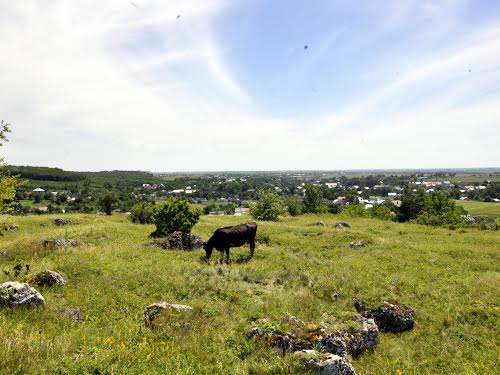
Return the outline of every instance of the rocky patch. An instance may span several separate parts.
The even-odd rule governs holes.
[[[303,350],[295,353],[295,355],[306,362],[306,369],[317,372],[321,375],[356,375],[355,371],[351,364],[344,358],[335,354],[319,352],[315,350]]]
[[[57,218],[55,219],[54,220],[54,224],[59,225],[57,226],[61,226],[71,224],[71,221],[63,218]]]
[[[78,323],[82,323],[84,320],[84,316],[80,310],[79,308],[74,308],[62,307],[64,308],[59,308],[55,310],[60,314],[60,315],[64,317],[72,320]]]
[[[145,308],[143,314],[143,320],[146,326],[152,329],[156,329],[165,327],[175,323],[178,323],[188,319],[193,312],[193,308],[187,305],[171,304],[164,302],[160,302],[149,305]]]
[[[366,243],[362,241],[354,241],[350,242],[349,246],[352,248],[357,248],[366,246]]]
[[[173,233],[169,236],[164,238],[159,238],[154,240],[149,244],[152,246],[157,246],[166,249],[177,249],[181,250],[190,251],[201,248],[204,241],[200,237],[190,233],[186,233],[178,231]]]
[[[12,225],[8,225],[10,226],[5,227],[5,231],[9,232],[13,232],[18,230],[19,228],[19,226],[14,224]]]
[[[49,270],[45,270],[35,275],[33,281],[36,285],[44,287],[49,287],[60,286],[64,285],[66,281],[65,280],[62,275],[54,271]]]
[[[414,326],[414,311],[411,309],[399,306],[399,305],[386,302],[381,306],[375,309],[370,309],[372,310],[365,309],[364,304],[360,301],[355,301],[355,307],[361,315],[367,318],[373,319],[381,331],[396,333],[411,330]]]
[[[42,295],[35,289],[31,287],[25,283],[20,283],[16,281],[10,281],[4,283],[0,285],[0,306],[17,307],[32,307],[45,306],[45,301]]]
[[[351,228],[351,225],[348,223],[343,221],[341,222],[336,223],[335,228],[345,229],[350,228]]]
[[[55,248],[76,247],[81,245],[83,244],[79,241],[74,239],[56,238],[51,238],[53,239],[49,239],[42,241],[42,243],[44,247]]]

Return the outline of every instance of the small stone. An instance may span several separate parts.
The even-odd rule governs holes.
[[[150,305],[146,307],[143,313],[143,318],[145,325],[152,329],[160,328],[166,326],[175,321],[188,317],[194,311],[192,307],[185,305],[175,304],[171,304],[164,302],[158,302]]]
[[[35,289],[31,287],[25,283],[20,283],[16,281],[9,281],[11,282],[6,282],[0,285],[0,306],[4,306],[15,307],[21,306],[30,307],[45,306],[45,301],[42,295]]]
[[[324,227],[327,225],[322,221],[317,221],[319,222],[315,222],[310,225]]]
[[[345,229],[346,228],[351,228],[351,225],[349,223],[345,222],[341,221],[343,222],[339,222],[334,226],[337,228]]]
[[[42,244],[46,247],[54,247],[52,248],[59,247],[69,247],[67,246],[75,247],[80,245],[81,244],[78,240],[61,238],[51,238],[53,239],[48,239],[43,241]]]
[[[64,308],[59,308],[55,310],[59,313],[59,314],[76,322],[81,323],[84,321],[84,316],[80,310],[79,308],[74,308],[62,307]]]
[[[7,232],[13,232],[18,230],[19,228],[19,226],[14,224],[14,225],[7,226],[5,229]]]
[[[45,270],[45,271],[39,273],[35,275],[34,279],[34,283],[38,285],[39,286],[46,287],[61,286],[65,284],[65,280],[62,275],[54,271],[49,270]]]
[[[328,353],[323,353],[312,350],[302,350],[293,354],[306,359],[306,369],[317,372],[321,375],[356,375],[355,371],[351,364],[344,358],[340,356]]]
[[[67,225],[71,223],[71,221],[63,218],[57,218],[53,220],[56,225],[62,226],[63,225]]]
[[[366,246],[366,243],[362,241],[352,241],[349,246],[352,248],[355,248],[362,247]]]

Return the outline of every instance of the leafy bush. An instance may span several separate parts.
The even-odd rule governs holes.
[[[345,206],[341,212],[345,214],[352,217],[365,217],[369,216],[369,212],[368,211],[363,204],[350,204],[352,205]]]
[[[393,214],[390,208],[386,205],[382,204],[383,205],[375,205],[371,208],[368,209],[369,213],[371,217],[376,218],[383,220],[391,220],[393,216]]]
[[[118,193],[109,191],[105,191],[100,195],[99,200],[99,204],[102,209],[107,215],[111,215],[114,207],[119,198],[119,197]]]
[[[189,233],[194,225],[198,222],[201,213],[195,208],[191,206],[187,200],[176,197],[167,199],[165,203],[157,208],[154,217],[154,223],[156,226],[156,230],[150,235],[153,237],[162,237],[167,236],[176,231],[179,231]]]
[[[296,197],[290,196],[285,199],[284,203],[287,209],[288,213],[292,216],[297,216],[301,214],[302,210],[301,204],[297,199]]]
[[[153,204],[146,202],[141,202],[136,204],[132,208],[130,217],[133,223],[146,224],[150,224],[154,223],[154,213],[155,215],[154,208],[155,208]]]
[[[285,208],[283,204],[277,194],[273,192],[264,192],[260,191],[259,194],[259,200],[256,202],[252,202],[250,206],[250,213],[252,217],[258,220],[271,221],[279,221],[279,215],[285,214]]]

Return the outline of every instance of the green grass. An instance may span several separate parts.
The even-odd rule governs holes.
[[[500,202],[489,202],[467,201],[463,201],[457,200],[455,202],[465,208],[470,215],[483,215],[492,218],[500,218]]]
[[[278,319],[287,312],[307,321],[319,321],[325,312],[336,314],[353,313],[352,301],[355,297],[376,305],[385,300],[393,300],[410,306],[416,310],[416,326],[412,331],[400,334],[383,334],[376,350],[351,361],[358,374],[396,374],[399,369],[404,374],[493,374],[498,369],[499,345],[500,232],[474,230],[458,231],[366,219],[347,219],[331,215],[288,217],[277,223],[259,223],[256,256],[247,263],[237,263],[249,252],[248,247],[232,249],[233,263],[228,265],[217,264],[217,252],[210,265],[201,261],[202,251],[184,252],[144,246],[153,227],[131,224],[126,216],[75,215],[64,216],[79,224],[57,227],[51,221],[57,216],[10,217],[7,222],[18,224],[20,229],[0,237],[0,268],[7,269],[18,263],[28,263],[35,272],[48,268],[62,273],[69,280],[65,286],[54,289],[40,289],[47,302],[47,309],[24,310],[0,309],[0,373],[5,374],[120,374],[285,374],[302,373],[303,367],[291,357],[279,358],[272,349],[264,348],[246,340],[245,335],[249,322],[259,317]],[[195,308],[195,316],[184,327],[150,331],[141,322],[144,306],[159,301],[187,304]],[[203,216],[192,232],[207,239],[217,227],[238,223],[246,219],[228,216]],[[37,241],[55,236],[79,239],[89,246],[46,251]],[[59,307],[79,307],[87,319],[80,325],[62,317],[54,310]],[[349,221],[353,229],[339,230],[332,226],[341,219]],[[369,246],[359,249],[349,249],[349,241],[364,240]],[[319,228],[308,224],[323,220],[328,226]],[[95,239],[102,235],[109,237],[104,242]],[[7,281],[7,277],[1,274],[0,281]]]

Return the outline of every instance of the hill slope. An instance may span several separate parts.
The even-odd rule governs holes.
[[[18,263],[29,264],[34,272],[51,269],[62,273],[69,280],[65,286],[54,289],[39,289],[46,299],[47,308],[38,310],[0,309],[0,373],[17,373],[204,374],[275,374],[296,373],[302,369],[291,357],[278,357],[273,350],[259,346],[245,338],[247,327],[254,318],[263,317],[278,319],[288,312],[306,321],[318,321],[324,313],[354,312],[352,301],[354,296],[371,304],[378,304],[385,300],[396,300],[416,310],[416,326],[413,331],[400,334],[383,334],[376,351],[351,360],[358,374],[396,374],[399,368],[403,374],[493,374],[498,357],[500,234],[496,232],[469,230],[463,232],[367,219],[348,219],[353,229],[335,229],[334,224],[341,219],[332,215],[286,218],[278,223],[259,223],[256,256],[248,262],[242,262],[249,248],[232,249],[233,263],[228,265],[217,264],[217,252],[210,265],[201,261],[202,251],[184,252],[144,246],[153,227],[130,224],[127,216],[66,215],[74,224],[58,228],[53,223],[54,216],[12,217],[7,220],[21,228],[0,238],[0,268],[9,270]],[[144,306],[159,301],[186,304],[195,307],[196,315],[188,325],[150,332],[141,322]],[[203,216],[193,232],[207,239],[217,227],[238,223],[243,218]],[[88,245],[56,250],[45,249],[38,242],[51,237],[76,238]],[[57,314],[58,307],[79,307],[86,317],[80,325]],[[366,241],[368,246],[352,250],[348,244],[354,240]],[[309,224],[319,220],[325,221],[327,227],[317,227]],[[9,277],[2,275],[0,281],[7,281]]]

